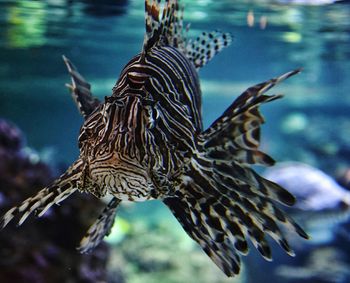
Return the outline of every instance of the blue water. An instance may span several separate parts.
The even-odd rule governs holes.
[[[303,68],[302,73],[285,82],[273,92],[285,94],[285,98],[262,107],[267,122],[263,127],[261,147],[279,161],[288,160],[302,161],[322,169],[331,175],[350,166],[350,5],[345,3],[322,6],[314,6],[270,4],[265,1],[214,1],[208,0],[185,2],[185,22],[191,22],[190,35],[196,36],[199,32],[217,29],[230,32],[235,37],[232,45],[221,53],[200,72],[203,95],[203,111],[204,123],[207,127],[243,91],[250,86],[296,68]],[[74,1],[52,0],[48,1],[0,1],[0,116],[16,123],[26,135],[28,145],[44,156],[48,152],[53,152],[49,158],[55,163],[69,164],[78,156],[77,137],[82,120],[64,84],[70,80],[61,58],[63,54],[70,58],[93,87],[93,93],[99,97],[109,96],[121,70],[131,57],[141,50],[144,32],[143,15],[143,1]]]

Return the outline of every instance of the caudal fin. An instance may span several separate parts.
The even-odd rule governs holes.
[[[280,96],[268,96],[263,93],[282,80],[298,72],[294,71],[277,78],[250,88],[239,97],[210,128],[202,134],[200,146],[203,152],[197,153],[186,166],[179,190],[176,196],[164,199],[164,203],[168,206],[189,235],[194,239],[225,274],[231,276],[238,273],[240,268],[239,254],[248,254],[248,238],[265,259],[271,260],[272,256],[266,235],[271,237],[290,255],[294,255],[280,227],[280,223],[293,229],[303,238],[308,238],[307,234],[289,217],[277,207],[276,202],[289,206],[294,204],[295,200],[294,196],[278,185],[260,176],[251,168],[249,164],[259,163],[269,165],[273,163],[271,158],[258,150],[259,142],[259,129],[263,120],[258,108],[262,103],[274,100]]]

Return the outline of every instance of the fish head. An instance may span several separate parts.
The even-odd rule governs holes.
[[[137,111],[140,110],[140,98],[131,96],[123,97],[110,97],[105,99],[105,103],[95,110],[85,121],[80,131],[79,140],[80,158],[83,163],[83,167],[79,185],[80,191],[87,191],[98,197],[103,197],[108,191],[122,199],[144,200],[150,197],[150,188],[153,186],[148,173],[148,167],[143,165],[146,164],[144,153],[143,158],[144,163],[141,162],[140,144],[141,138],[140,124],[136,125],[134,119],[139,118],[143,121],[143,114]]]
[[[103,117],[102,111],[103,107],[99,107],[89,116],[87,118],[81,128],[78,139],[78,144],[81,158],[86,159],[90,159],[96,156],[101,155],[102,151],[101,150],[107,143],[103,144],[102,139],[103,141],[103,135],[105,131],[106,121],[106,117]]]
[[[79,158],[82,163],[82,167],[80,179],[78,185],[80,191],[87,191],[94,194],[98,197],[104,196],[106,192],[104,184],[101,179],[105,172],[102,172],[96,176],[93,171],[98,168],[104,168],[101,166],[102,160],[110,161],[111,157],[111,143],[107,140],[104,139],[106,134],[106,126],[108,123],[107,117],[103,113],[105,105],[100,106],[91,115],[87,117],[81,128],[78,140],[78,144],[80,152]]]

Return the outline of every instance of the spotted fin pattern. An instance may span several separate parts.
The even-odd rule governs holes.
[[[69,73],[71,77],[72,84],[65,84],[71,90],[72,97],[76,104],[80,113],[82,114],[85,119],[100,105],[100,101],[92,95],[91,90],[91,86],[78,71],[77,69],[67,57],[63,55],[63,59],[67,67]]]
[[[186,55],[188,59],[192,61],[196,68],[198,69],[202,67],[208,63],[213,57],[225,47],[229,46],[232,41],[232,37],[229,33],[225,33],[218,31],[214,31],[212,32],[204,32],[198,37],[194,40],[189,40],[186,46]]]

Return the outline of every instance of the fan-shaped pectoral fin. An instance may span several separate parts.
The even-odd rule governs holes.
[[[7,224],[13,220],[13,218],[19,216],[20,218],[17,225],[21,225],[28,217],[32,212],[37,211],[39,217],[43,216],[48,209],[55,204],[58,204],[78,190],[78,182],[81,175],[82,165],[82,161],[79,159],[63,174],[49,186],[41,190],[35,195],[26,199],[18,206],[14,207],[7,211],[7,213],[0,218],[0,228],[4,228]]]
[[[104,209],[97,219],[90,227],[85,235],[81,241],[78,250],[82,253],[86,253],[90,251],[100,244],[104,237],[109,234],[114,223],[115,215],[116,217],[117,208],[121,200],[114,197],[112,199]]]

